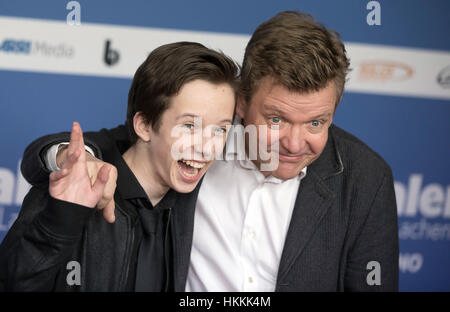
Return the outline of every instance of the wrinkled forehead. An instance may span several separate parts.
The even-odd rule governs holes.
[[[269,109],[275,111],[283,112],[287,114],[306,113],[310,113],[314,114],[319,113],[327,113],[330,111],[334,112],[336,100],[336,88],[334,81],[330,81],[326,86],[318,90],[299,91],[290,89],[283,85],[273,78],[268,77],[262,80],[247,104],[252,106],[251,110],[265,111]]]
[[[286,85],[282,79],[275,77],[271,75],[267,75],[255,82],[253,90],[248,99],[248,103],[257,95],[261,93],[266,93],[272,91],[274,88],[279,89],[284,89],[289,92],[295,93],[304,94],[312,93],[320,91],[326,88],[333,88],[337,97],[338,93],[338,90],[335,79],[331,79],[327,81],[322,85],[315,88],[308,86]]]

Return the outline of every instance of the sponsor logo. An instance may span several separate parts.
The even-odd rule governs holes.
[[[112,44],[110,40],[106,40],[105,44],[104,61],[108,66],[112,66],[116,64],[119,60],[120,59],[120,55],[118,51],[113,49],[112,48],[111,46]]]
[[[7,232],[14,222],[17,217],[18,213],[15,211],[10,213],[10,206],[20,206],[25,196],[31,187],[26,181],[22,175],[20,171],[20,160],[17,169],[17,174],[15,174],[9,169],[0,167],[0,232]],[[0,238],[1,241],[1,235]]]
[[[18,54],[29,55],[34,55],[46,57],[67,58],[72,58],[74,55],[74,50],[73,46],[68,45],[64,43],[58,43],[56,44],[45,41],[40,40],[34,41],[26,40],[8,39],[4,39],[0,46],[0,51],[6,53]]]
[[[413,274],[419,272],[422,267],[424,262],[424,258],[422,254],[420,253],[400,253],[399,258],[399,268],[400,272],[405,273],[411,273]]]
[[[20,160],[19,162],[16,175],[8,168],[0,168],[0,205],[21,205],[23,200],[23,199],[31,187],[21,174],[20,169]]]
[[[8,53],[26,54],[30,54],[31,52],[32,41],[21,40],[5,39],[0,46],[0,51],[2,51]]]
[[[365,61],[359,64],[358,68],[358,79],[362,81],[376,81],[380,82],[391,81],[403,81],[411,78],[414,74],[414,69],[407,64],[398,62],[390,61],[383,61]]]
[[[436,218],[440,217],[446,219],[450,219],[450,185],[445,188],[443,185],[437,183],[433,183],[423,186],[423,174],[413,174],[409,177],[408,186],[396,180],[394,184],[397,203],[398,215],[405,217],[414,217],[418,214],[426,218]]]
[[[450,65],[441,70],[438,75],[437,77],[437,81],[442,87],[446,88],[450,88]]]
[[[394,184],[397,203],[398,215],[400,217],[399,228],[399,238],[402,240],[411,240],[450,241],[450,223],[448,219],[450,219],[450,185],[446,187],[437,183],[432,183],[422,186],[423,174],[412,174],[409,178],[408,185],[396,181]]]

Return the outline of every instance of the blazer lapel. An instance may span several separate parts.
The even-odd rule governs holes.
[[[283,285],[283,281],[297,257],[299,257],[308,241],[314,232],[323,217],[333,202],[334,195],[323,183],[314,171],[308,170],[307,176],[302,180],[296,200],[290,224],[284,246],[278,273],[277,284]]]
[[[325,148],[321,156],[312,164],[308,168],[306,177],[301,181],[284,246],[278,272],[276,288],[285,285],[284,281],[291,267],[302,252],[324,216],[328,210],[332,205],[335,196],[333,192],[326,184],[324,180],[331,176],[340,174],[343,170],[343,165],[332,135],[333,125],[329,130],[329,137]]]

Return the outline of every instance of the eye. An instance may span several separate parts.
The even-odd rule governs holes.
[[[313,127],[317,127],[320,126],[321,122],[317,120],[313,120],[311,123],[311,124]]]
[[[193,130],[195,126],[193,125],[195,124],[190,123],[186,123],[182,125],[182,127],[187,129],[188,130]]]
[[[226,128],[222,128],[218,127],[219,128],[215,128],[215,134],[218,135],[225,134],[226,132]]]
[[[275,117],[271,117],[270,120],[273,124],[279,124],[281,122],[281,118],[276,116]]]

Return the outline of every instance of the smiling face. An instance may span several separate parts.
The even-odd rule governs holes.
[[[238,101],[237,114],[244,119],[244,126],[251,125],[267,125],[269,129],[276,124],[279,128],[278,142],[279,146],[279,166],[272,171],[261,171],[266,176],[270,175],[284,180],[292,178],[298,175],[304,167],[309,165],[320,156],[326,144],[328,137],[328,129],[331,124],[335,109],[336,97],[335,85],[331,82],[324,89],[307,93],[291,92],[268,76],[261,80],[258,88],[251,98],[250,103],[245,103],[243,97],[239,97]],[[258,152],[258,159],[252,161],[260,169],[262,161]],[[269,130],[267,136],[267,147],[273,145]]]
[[[150,144],[146,144],[145,152],[147,160],[150,164],[150,171],[154,176],[154,181],[182,193],[191,192],[213,162],[211,155],[222,151],[225,143],[227,126],[231,126],[235,104],[235,92],[229,84],[215,84],[202,80],[194,80],[183,85],[178,94],[171,99],[170,106],[163,114],[158,131],[154,131],[148,126]],[[183,155],[177,156],[175,152],[183,152]]]

